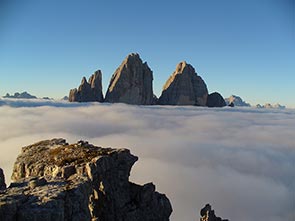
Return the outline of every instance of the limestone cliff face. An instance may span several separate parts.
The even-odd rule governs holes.
[[[78,89],[71,89],[69,95],[69,101],[72,102],[95,102],[95,101],[99,102],[103,102],[102,85],[102,74],[100,70],[98,70],[89,78],[88,83],[85,77],[83,77],[80,85]]]
[[[201,216],[200,221],[230,221],[227,219],[223,219],[219,217],[216,216],[214,210],[213,211],[210,204],[206,204],[204,208],[202,210],[201,208],[200,214]]]
[[[189,64],[184,61],[179,63],[176,67],[176,69],[166,82],[163,88],[162,94],[159,99],[158,103],[164,105],[188,105],[205,106],[206,104],[208,93],[207,87],[205,83],[201,77],[197,75],[194,68]]]
[[[134,53],[128,55],[112,76],[105,98],[105,102],[114,103],[123,103],[141,105],[149,105],[153,104],[153,87],[152,89],[153,74],[146,62],[144,64],[138,54]]]
[[[97,147],[86,142],[80,141],[74,144],[69,144],[63,139],[54,139],[39,142],[22,148],[22,152],[18,157],[14,165],[12,177],[13,182],[10,187],[0,193],[0,220],[17,220],[21,221],[42,220],[48,221],[93,220],[115,221],[156,220],[163,221],[168,220],[172,210],[171,204],[166,196],[155,191],[155,187],[151,182],[142,186],[129,182],[129,176],[131,168],[138,158],[130,153],[129,149],[117,149]]]

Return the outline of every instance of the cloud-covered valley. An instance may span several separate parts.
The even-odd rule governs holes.
[[[20,151],[21,147],[45,139],[60,137],[66,138],[69,143],[82,139],[99,146],[108,147],[125,147],[130,149],[133,154],[139,156],[139,160],[134,166],[131,172],[131,180],[138,183],[146,183],[152,181],[156,186],[158,191],[166,194],[172,203],[173,209],[171,220],[180,221],[191,221],[199,219],[199,210],[208,202],[213,206],[217,215],[231,220],[248,221],[257,220],[280,221],[290,221],[295,219],[295,110],[289,109],[284,110],[245,108],[212,108],[169,106],[133,106],[121,104],[97,104],[93,103],[81,104],[47,101],[33,101],[2,99],[0,103],[0,166],[4,169],[8,183],[13,164]]]

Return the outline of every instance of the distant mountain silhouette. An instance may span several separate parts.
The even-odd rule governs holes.
[[[281,109],[285,109],[286,107],[286,106],[279,104],[278,103],[273,105],[269,103],[267,103],[263,105],[259,104],[256,105],[257,108],[266,108]]]
[[[37,97],[33,95],[32,95],[25,91],[25,92],[20,93],[18,92],[14,93],[14,95],[10,95],[8,92],[5,96],[2,97],[6,98],[10,98],[25,99],[36,99]]]
[[[235,95],[231,95],[229,98],[225,98],[225,101],[227,105],[232,104],[234,104],[234,106],[237,106],[250,107],[251,105],[243,100],[241,97]]]

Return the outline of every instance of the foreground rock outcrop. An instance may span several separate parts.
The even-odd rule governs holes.
[[[210,204],[206,204],[204,208],[202,210],[201,208],[200,214],[201,216],[200,221],[228,221],[228,219],[223,219],[219,217],[216,217],[214,210],[213,211]]]
[[[216,92],[209,94],[207,98],[206,106],[211,107],[222,107],[226,106],[226,103],[224,99],[221,94],[217,93],[219,92]]]
[[[153,89],[152,84],[153,78],[153,74],[147,63],[143,63],[138,53],[133,53],[128,55],[122,63],[117,69],[113,75],[110,82],[105,98],[105,102],[114,103],[123,103],[141,105],[148,105],[153,104]]]
[[[43,220],[47,221],[94,220],[115,221],[156,220],[163,221],[168,220],[172,210],[170,202],[166,196],[155,191],[155,187],[151,182],[142,186],[129,182],[129,176],[132,165],[136,162],[138,158],[130,153],[129,149],[117,149],[96,147],[83,141],[73,144],[69,144],[63,139],[54,139],[52,140],[46,140],[23,148],[15,163],[12,176],[12,183],[10,187],[0,193],[0,220],[16,220],[20,221]]]
[[[0,191],[6,189],[5,179],[4,174],[2,169],[0,167]]]
[[[83,78],[80,85],[78,89],[71,89],[69,95],[69,101],[72,102],[95,102],[95,101],[99,102],[103,102],[102,85],[102,74],[100,70],[98,70],[89,78],[88,83],[85,77],[83,77]]]
[[[206,106],[207,99],[208,93],[207,87],[205,83],[201,77],[196,74],[194,67],[184,61],[177,65],[176,69],[167,81],[163,88],[162,94],[159,99],[159,104],[164,105],[187,105]]]

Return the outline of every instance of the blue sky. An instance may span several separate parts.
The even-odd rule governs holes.
[[[185,60],[193,65],[199,75],[203,77],[210,92],[218,91],[225,97],[235,93],[251,103],[281,103],[295,108],[294,92],[295,76],[295,49],[294,0],[232,0],[152,1],[93,1],[63,0],[39,1],[35,0],[19,1],[0,0],[0,94],[27,91],[40,97],[45,96],[59,98],[68,94],[69,89],[79,86],[82,76],[89,77],[95,70],[101,69],[103,73],[103,86],[106,91],[110,77],[128,53],[138,52],[143,60],[147,61],[154,74],[154,92],[159,97],[163,85],[180,61]]]

